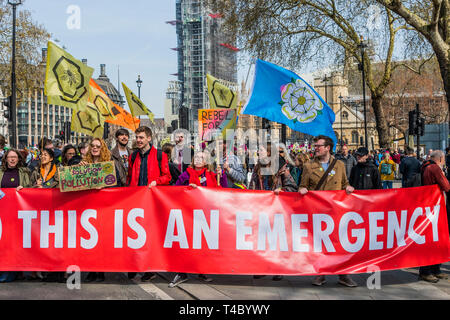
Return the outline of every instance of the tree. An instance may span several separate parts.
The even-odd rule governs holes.
[[[447,99],[449,116],[450,114],[450,0],[410,0],[406,1],[398,0],[376,0],[381,4],[401,17],[405,20],[407,24],[413,28],[429,42],[436,56],[440,69],[440,73],[443,81]]]
[[[400,65],[393,63],[396,39],[401,32],[407,32],[407,27],[399,17],[394,17],[390,9],[382,7],[379,11],[382,30],[376,32],[367,24],[371,16],[370,8],[379,8],[376,2],[371,0],[353,1],[327,0],[223,0],[217,1],[209,0],[210,6],[224,15],[224,27],[238,37],[238,45],[248,51],[252,56],[264,59],[272,59],[276,63],[294,70],[299,69],[302,64],[315,61],[321,64],[333,62],[343,66],[355,65],[355,62],[364,67],[366,82],[371,98],[371,104],[375,117],[377,130],[381,147],[388,147],[391,139],[389,135],[388,124],[382,102],[385,91],[392,80],[392,75]],[[373,40],[369,41],[369,47],[361,58],[360,46],[363,34],[371,35]],[[384,68],[379,72],[374,72],[373,63],[375,58],[383,63]]]
[[[17,12],[16,31],[16,78],[18,91],[17,94],[18,99],[24,98],[28,90],[33,88],[40,87],[43,83],[42,57],[41,48],[46,47],[46,43],[50,36],[43,26],[34,21],[29,11],[21,9],[19,5]],[[4,0],[0,0],[0,80],[4,95],[10,95],[11,78],[12,32],[12,7]]]
[[[417,69],[421,73],[417,73],[405,67],[400,67],[401,72],[395,74],[391,85],[387,88],[385,97],[383,101],[386,111],[388,122],[388,126],[398,129],[403,135],[402,139],[407,139],[409,127],[408,114],[410,110],[414,110],[416,103],[419,103],[421,113],[425,119],[425,123],[430,123],[432,124],[445,122],[448,116],[442,111],[446,106],[446,99],[444,94],[439,94],[443,92],[443,85],[439,75],[439,68],[435,56],[433,60],[427,61],[419,66],[420,62],[417,62]]]

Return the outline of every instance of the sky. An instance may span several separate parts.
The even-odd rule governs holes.
[[[100,71],[100,64],[106,64],[106,73],[113,85],[117,88],[118,80],[118,68],[120,72],[120,82],[124,82],[132,91],[138,94],[136,81],[139,74],[143,82],[141,89],[141,99],[157,118],[162,118],[164,114],[164,104],[165,94],[169,81],[178,79],[171,73],[177,73],[177,53],[169,48],[177,47],[175,27],[165,22],[175,19],[175,0],[130,0],[25,0],[18,10],[26,9],[30,11],[34,20],[45,27],[59,46],[65,46],[67,51],[79,60],[86,58],[90,67],[94,68],[93,79],[98,78]],[[122,86],[119,91],[124,96]]]
[[[29,10],[35,22],[44,26],[51,35],[51,39],[59,46],[64,46],[69,53],[79,60],[87,59],[88,65],[94,69],[93,79],[98,78],[100,71],[100,64],[106,64],[106,73],[114,87],[118,87],[118,70],[120,70],[120,82],[124,82],[132,91],[138,94],[136,81],[139,74],[143,82],[141,89],[141,99],[154,114],[156,118],[164,118],[164,107],[165,93],[170,80],[177,80],[176,76],[171,75],[177,72],[177,52],[170,49],[177,46],[176,27],[165,22],[175,20],[175,0],[29,0],[25,0],[18,10]],[[238,65],[238,83],[246,80],[250,65]],[[251,88],[253,80],[254,67],[251,67],[246,88]],[[124,96],[123,89],[120,84],[120,92]]]

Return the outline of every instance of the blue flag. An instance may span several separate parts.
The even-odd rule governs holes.
[[[291,71],[274,64],[258,59],[256,62],[255,75],[252,93],[250,98],[243,109],[242,114],[254,115],[272,121],[284,124],[294,130],[315,136],[321,135],[325,135],[331,138],[334,142],[336,147],[337,140],[332,125],[335,120],[335,115],[332,109],[328,105],[312,87],[300,77]]]

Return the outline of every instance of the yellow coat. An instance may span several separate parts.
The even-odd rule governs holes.
[[[382,182],[383,181],[393,181],[395,178],[396,167],[396,163],[392,160],[388,160],[384,159],[380,162],[379,169],[379,170]],[[381,168],[383,163],[387,163],[391,165],[391,175],[381,174]]]

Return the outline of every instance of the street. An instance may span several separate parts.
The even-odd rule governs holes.
[[[144,283],[140,281],[140,274],[132,281],[128,279],[126,273],[106,273],[106,282],[81,283],[81,289],[68,289],[65,283],[51,283],[19,281],[1,284],[0,296],[1,300],[107,300],[410,300],[421,299],[446,300],[450,299],[450,280],[440,280],[436,285],[418,280],[418,268],[405,269],[381,272],[379,288],[368,289],[367,285],[369,279],[369,287],[373,282],[369,278],[374,274],[356,274],[351,276],[357,283],[359,287],[353,288],[343,287],[337,283],[337,276],[327,276],[327,283],[320,287],[311,286],[312,276],[291,276],[285,277],[280,281],[272,281],[272,276],[267,276],[261,279],[255,279],[251,276],[245,275],[212,275],[213,281],[208,283],[203,282],[194,275],[188,275],[190,280],[174,288],[169,288],[168,284],[173,277],[175,273],[159,273],[157,278],[149,282]],[[442,264],[442,271],[450,275],[450,263]],[[84,272],[81,279],[86,278]]]
[[[37,281],[17,281],[0,284],[0,300],[141,300],[314,300],[406,300],[425,299],[450,300],[450,280],[441,280],[435,284],[418,281],[418,267],[380,272],[378,279],[376,274],[372,273],[352,275],[352,279],[359,285],[355,288],[347,288],[337,283],[337,275],[327,276],[327,282],[321,287],[316,287],[311,284],[313,276],[286,276],[280,281],[273,281],[270,275],[257,280],[250,275],[212,275],[213,281],[206,283],[193,274],[189,274],[189,280],[172,289],[168,285],[176,273],[158,273],[156,278],[149,282],[141,282],[139,278],[143,275],[139,272],[135,279],[129,280],[126,273],[105,273],[106,280],[102,282],[84,283],[87,273],[82,272],[80,289],[69,289],[65,283],[49,283]],[[441,266],[441,271],[450,275],[450,261]],[[397,180],[394,184],[394,188],[399,188],[402,184]]]
[[[337,284],[337,276],[327,276],[327,283],[320,287],[311,286],[312,276],[293,276],[285,277],[280,281],[272,281],[272,277],[268,276],[261,279],[254,279],[250,276],[213,275],[213,282],[205,283],[194,275],[188,275],[190,280],[174,288],[169,288],[168,284],[173,277],[175,273],[159,273],[157,278],[149,282],[144,283],[140,281],[140,274],[132,281],[128,279],[125,273],[106,273],[106,282],[81,283],[81,289],[69,290],[65,283],[53,283],[18,281],[0,284],[0,300],[42,300],[211,300],[400,300],[431,299],[446,300],[450,299],[450,280],[440,280],[436,285],[418,280],[418,268],[405,269],[381,272],[380,283],[380,288],[368,289],[367,281],[372,274],[356,274],[351,276],[359,285],[355,288],[347,288]],[[442,272],[450,274],[450,262],[442,265]],[[86,278],[84,272],[81,279]]]

